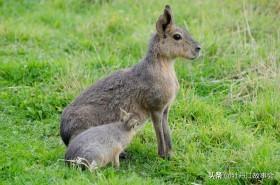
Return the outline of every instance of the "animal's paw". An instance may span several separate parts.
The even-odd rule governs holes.
[[[172,158],[172,154],[173,155],[171,150],[170,150],[166,152],[164,152],[158,151],[158,154],[161,158],[169,160]]]
[[[170,159],[172,158],[173,154],[174,153],[170,150],[166,152],[165,159],[171,160]]]

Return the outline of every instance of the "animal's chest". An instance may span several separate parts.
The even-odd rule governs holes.
[[[149,107],[156,109],[160,109],[164,108],[167,104],[169,104],[174,100],[179,89],[179,84],[177,80],[176,76],[171,78],[170,76],[163,76],[162,78],[155,83],[153,83],[153,85],[150,89],[148,95],[148,101]]]
[[[172,77],[174,78],[163,79],[163,80],[159,89],[158,88],[158,92],[162,97],[162,99],[163,103],[167,103],[173,101],[176,96],[177,93],[179,88],[179,84],[176,77]]]

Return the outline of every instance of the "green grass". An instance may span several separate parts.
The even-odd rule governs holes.
[[[280,31],[280,3],[276,0],[229,0],[221,1],[203,0],[194,1],[172,0],[163,2],[151,0],[135,1],[113,0],[54,0],[50,1],[24,0],[0,0],[0,180],[0,184],[189,184],[276,184],[280,183]],[[92,173],[66,167],[63,162],[65,148],[59,136],[60,115],[63,109],[84,89],[99,79],[118,69],[131,66],[141,59],[145,53],[150,35],[155,29],[155,23],[166,2],[172,6],[177,25],[186,26],[203,48],[203,55],[195,61],[177,60],[176,69],[181,89],[171,109],[169,120],[174,144],[174,157],[170,160],[163,160],[157,156],[154,130],[149,122],[128,147],[129,158],[121,161],[121,168],[117,170],[109,166]],[[239,173],[274,173],[271,179],[266,178],[259,181],[255,179],[235,178],[216,180],[209,177],[210,172]]]

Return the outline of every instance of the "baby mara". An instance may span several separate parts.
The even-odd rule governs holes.
[[[119,163],[119,156],[124,150],[131,141],[133,137],[139,129],[143,124],[136,120],[134,114],[128,113],[121,108],[120,118],[122,119],[118,122],[116,122],[91,128],[83,132],[73,139],[70,143],[66,152],[65,156],[65,160],[67,164],[72,164],[80,166],[82,169],[89,168],[89,170],[93,170],[99,167],[105,166],[112,161],[112,164],[118,168],[120,164]]]

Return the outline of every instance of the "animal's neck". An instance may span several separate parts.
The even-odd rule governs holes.
[[[169,59],[164,57],[160,57],[156,58],[154,62],[156,66],[157,65],[163,72],[167,72],[168,71],[173,73],[175,72],[174,69],[174,60]]]
[[[150,65],[154,66],[154,69],[159,70],[164,73],[168,73],[176,76],[175,74],[174,67],[174,59],[166,56],[162,55],[158,46],[159,38],[157,34],[153,35],[150,41],[149,47],[145,58],[145,62],[146,62]]]
[[[165,56],[161,53],[160,49],[158,46],[160,41],[159,40],[159,36],[156,34],[154,34],[151,39],[149,45],[147,53],[145,59],[145,61],[149,63],[149,64],[156,65],[160,66],[166,69],[169,68],[167,69],[173,70],[174,62],[174,61],[172,58]]]

